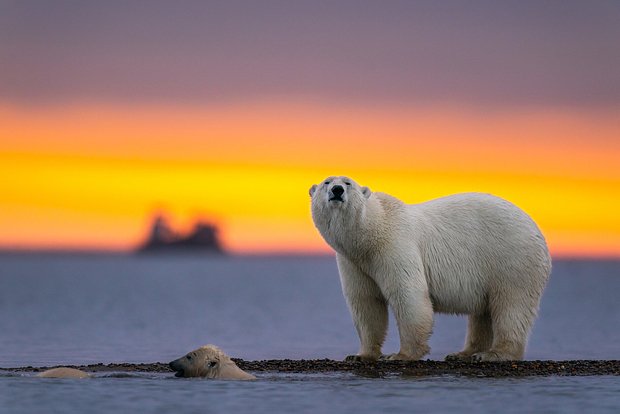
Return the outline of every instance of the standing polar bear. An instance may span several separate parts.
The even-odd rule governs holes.
[[[346,177],[329,177],[320,184],[310,187],[312,219],[322,236],[335,251],[343,291],[361,342],[360,353],[346,358],[352,360],[377,360],[380,356],[388,325],[388,305],[392,309],[399,329],[400,351],[387,358],[397,360],[418,360],[429,352],[428,340],[432,330],[434,312],[470,315],[464,350],[448,355],[446,359],[469,359],[477,361],[519,360],[523,358],[528,335],[537,313],[540,299],[551,270],[551,261],[543,235],[529,216],[513,204],[494,196],[476,193],[458,194],[419,204],[408,205],[385,193],[375,193]]]

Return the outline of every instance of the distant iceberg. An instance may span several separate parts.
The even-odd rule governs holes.
[[[156,215],[153,220],[147,239],[142,245],[138,247],[137,252],[142,253],[154,253],[185,252],[219,254],[225,254],[224,250],[219,239],[219,229],[213,224],[202,221],[197,221],[189,234],[185,235],[179,234],[172,229],[166,219],[163,215]]]

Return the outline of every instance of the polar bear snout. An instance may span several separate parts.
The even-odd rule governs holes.
[[[182,363],[181,365],[180,359],[178,359],[173,361],[168,364],[170,368],[171,369],[175,372],[175,376],[178,377],[183,377],[185,373],[184,374],[184,369]]]
[[[335,185],[330,189],[329,194],[329,201],[344,202],[344,198],[343,198],[345,191],[344,187],[340,185]]]

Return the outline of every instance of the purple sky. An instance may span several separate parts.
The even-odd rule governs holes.
[[[0,4],[0,103],[18,104],[117,103],[187,103],[210,104],[242,100],[285,99],[347,103],[446,104],[466,106],[619,108],[620,102],[620,1],[574,0],[542,1],[290,1],[131,1],[3,0]]]

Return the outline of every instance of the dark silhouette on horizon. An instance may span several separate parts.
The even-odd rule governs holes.
[[[224,254],[225,252],[219,239],[219,230],[216,225],[200,220],[196,221],[192,230],[189,234],[183,235],[176,232],[172,229],[164,216],[160,214],[154,217],[147,239],[137,250],[138,253],[158,253],[181,252],[203,253],[214,254]]]

